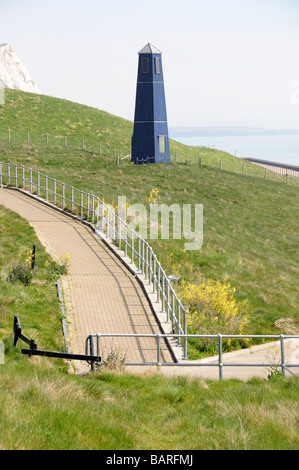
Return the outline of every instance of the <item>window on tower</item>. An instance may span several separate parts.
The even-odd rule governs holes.
[[[165,154],[166,152],[166,136],[158,136],[159,142],[159,153],[161,154]]]
[[[155,60],[155,73],[157,74],[161,74],[161,62],[160,57],[156,57]]]
[[[141,61],[141,73],[144,74],[148,74],[149,72],[149,58],[147,57],[143,57]]]

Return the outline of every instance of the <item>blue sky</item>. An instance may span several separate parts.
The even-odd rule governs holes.
[[[299,128],[299,105],[292,100],[294,82],[299,81],[299,0],[293,0],[159,0],[144,1],[128,0],[87,0],[83,1],[73,0],[0,0],[0,43],[9,42],[30,71],[32,77],[44,94],[60,97],[99,108],[131,120],[134,118],[138,52],[148,41],[162,51],[169,126],[248,126],[281,128]]]

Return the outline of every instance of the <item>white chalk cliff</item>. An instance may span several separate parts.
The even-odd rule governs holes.
[[[0,85],[5,88],[40,94],[41,92],[35,83],[31,78],[29,72],[25,66],[15,53],[13,49],[10,44],[0,44]]]

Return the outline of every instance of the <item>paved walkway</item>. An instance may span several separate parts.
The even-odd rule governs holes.
[[[70,340],[71,352],[75,353],[84,354],[86,337],[97,332],[106,333],[137,333],[150,334],[159,332],[159,328],[147,299],[141,287],[136,279],[122,263],[114,256],[106,245],[100,240],[96,236],[90,228],[80,222],[37,201],[17,191],[2,188],[0,192],[0,204],[17,213],[28,221],[35,231],[39,239],[48,252],[58,262],[62,256],[69,252],[71,261],[68,275],[62,277],[62,286],[69,324],[68,329]],[[117,352],[121,357],[125,357],[128,362],[155,362],[157,357],[156,348],[156,340],[152,338],[116,338],[110,339],[106,338],[101,341],[101,349],[104,356],[111,352]],[[163,361],[172,361],[171,356],[166,346],[162,344]],[[76,365],[81,373],[88,370],[86,363],[79,364],[76,360]]]
[[[68,252],[71,258],[69,274],[61,279],[69,324],[68,328],[72,352],[85,354],[85,340],[88,335],[96,333],[159,333],[159,328],[143,290],[133,274],[124,266],[102,241],[98,239],[91,229],[80,222],[17,191],[0,188],[0,204],[22,216],[33,226],[39,239],[51,256],[57,260]],[[116,339],[101,339],[103,357],[112,350],[125,357],[128,362],[156,362],[156,340],[151,338]],[[280,362],[280,354],[279,344],[275,342],[223,355],[223,363],[230,364]],[[176,365],[162,367],[158,371],[169,376],[180,375],[217,379],[219,372],[217,366],[196,367],[187,361],[180,361],[185,367]],[[247,380],[254,376],[267,377],[270,367],[239,367],[223,367],[223,377]],[[286,362],[299,364],[299,339],[285,340],[285,350]],[[157,373],[157,367],[137,367],[130,366],[127,370],[140,373]],[[165,344],[161,342],[162,348],[161,362],[172,362],[171,356]],[[89,367],[76,361],[78,372],[87,372]],[[198,362],[208,364],[216,364],[218,358],[210,358]],[[299,375],[299,368],[287,369],[287,374]]]

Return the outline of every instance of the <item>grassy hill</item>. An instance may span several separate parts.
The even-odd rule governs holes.
[[[298,321],[299,288],[298,283],[299,262],[298,249],[299,192],[298,187],[260,178],[212,168],[208,165],[202,165],[182,163],[167,165],[148,165],[132,167],[128,159],[121,160],[121,165],[116,168],[112,148],[123,149],[123,155],[129,153],[132,123],[99,110],[54,98],[7,90],[5,104],[0,110],[0,160],[22,163],[84,190],[93,192],[107,201],[117,203],[118,195],[125,195],[130,203],[144,203],[153,187],[159,188],[159,203],[204,204],[204,245],[200,251],[184,251],[184,240],[159,240],[150,242],[169,274],[178,274],[183,281],[196,283],[203,277],[217,280],[228,279],[236,289],[236,295],[239,300],[250,299],[251,319],[249,329],[251,333],[266,333],[277,332],[273,322],[282,317],[289,317]],[[217,160],[220,154],[234,172],[241,163],[237,158],[211,149],[205,149],[202,153],[206,159]],[[176,151],[185,161],[197,160],[197,149],[171,141],[172,156]],[[64,135],[68,135],[68,146],[75,144],[71,147],[64,148]],[[11,129],[11,142],[7,143],[7,129]],[[48,132],[51,140],[47,147],[44,138]],[[102,155],[91,148],[98,149],[99,141],[102,145]],[[26,131],[30,131],[30,144],[26,143]],[[85,150],[80,149],[82,137],[86,144]],[[247,164],[256,169],[255,165]]]
[[[176,377],[172,378],[159,375],[133,375],[105,369],[84,377],[67,373],[66,367],[61,360],[35,357],[31,359],[20,354],[22,341],[14,349],[12,329],[14,315],[19,314],[24,334],[36,339],[40,348],[52,350],[63,350],[60,313],[52,273],[52,261],[27,222],[12,212],[0,207],[0,338],[5,344],[5,364],[0,364],[0,450],[8,450],[131,450],[173,450],[177,453],[181,450],[203,450],[297,449],[299,444],[298,427],[298,415],[299,379],[294,377],[285,378],[273,377],[269,380],[253,379],[246,383],[235,380],[217,382]],[[36,242],[38,250],[34,279],[30,285],[25,287],[21,282],[7,282],[7,276],[19,258],[19,253],[31,248]]]

